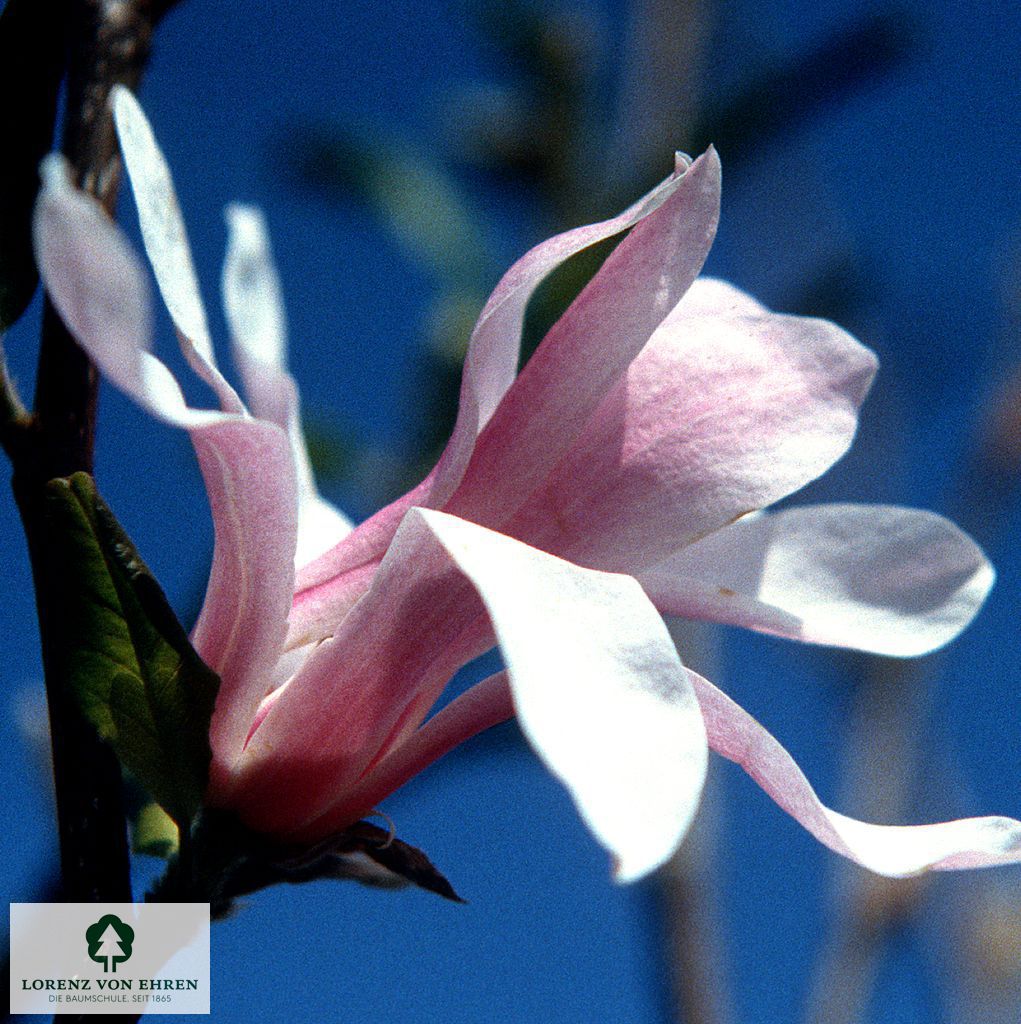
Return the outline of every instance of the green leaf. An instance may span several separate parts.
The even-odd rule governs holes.
[[[47,483],[46,509],[55,556],[65,564],[69,585],[63,598],[67,605],[64,676],[69,678],[84,715],[111,745],[122,762],[186,833],[204,797],[211,755],[207,733],[219,685],[218,677],[198,656],[160,588],[122,528],[99,497],[92,479],[85,473]]]
[[[0,333],[17,321],[32,298],[38,279],[32,251],[31,230],[32,211],[39,185],[37,170],[39,162],[52,145],[58,94],[64,67],[66,5],[46,0],[9,0],[0,15],[0,94],[4,103],[0,126],[4,157],[0,164]]]
[[[921,41],[919,24],[905,4],[872,13],[863,13],[839,27],[808,50],[783,61],[775,61],[748,75],[737,93],[722,103],[712,104],[695,125],[685,146],[698,153],[711,143],[715,145],[728,168],[777,144],[774,140],[781,133],[789,137],[800,131],[822,110],[829,111],[834,103],[874,85],[918,53]]]
[[[286,136],[286,160],[297,172],[302,182],[337,198],[352,197],[367,205],[411,258],[417,260],[448,285],[478,287],[490,277],[489,252],[485,234],[457,180],[435,161],[401,137],[342,129],[298,128]]]

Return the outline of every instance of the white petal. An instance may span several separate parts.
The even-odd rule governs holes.
[[[191,427],[221,420],[224,414],[187,409],[181,392],[169,369],[148,351],[151,341],[151,307],[147,275],[126,237],[94,198],[74,188],[65,158],[53,153],[41,165],[42,185],[34,214],[34,238],[40,273],[51,299],[73,336],[103,372],[115,385],[156,416],[178,426]]]
[[[354,529],[350,520],[320,496],[316,488],[300,420],[298,389],[286,366],[286,320],[279,283],[263,218],[259,210],[234,204],[226,210],[229,236],[222,281],[225,313],[231,328],[235,360],[244,383],[246,398],[254,415],[273,421],[287,430],[291,444],[299,488],[299,534],[295,565],[302,566],[343,540]]]
[[[228,246],[222,281],[225,312],[232,330],[235,356],[244,375],[250,406],[259,417],[279,420],[275,412],[276,382],[286,366],[286,318],[278,276],[272,260],[264,218],[258,209],[233,203],[227,208]],[[265,370],[265,378],[259,376],[259,369]]]
[[[985,600],[995,575],[980,549],[951,522],[933,513],[897,507],[835,504],[797,508],[745,518],[685,548],[638,576],[659,610],[689,618],[728,623],[784,637],[863,650],[893,656],[917,656],[947,644],[967,626]]]
[[[190,365],[213,388],[225,412],[244,412],[240,400],[217,368],[182,217],[169,169],[144,113],[132,93],[125,86],[115,85],[111,92],[114,121],[136,203],[143,240],[162,295],[177,329],[182,350]]]
[[[407,522],[419,519],[432,531],[479,592],[490,614],[509,672],[515,705],[523,730],[545,763],[567,786],[589,828],[615,856],[617,880],[630,881],[650,872],[670,856],[687,830],[703,786],[706,756],[703,724],[684,671],[663,623],[633,578],[581,568],[476,525],[436,511],[420,510],[410,513]]]

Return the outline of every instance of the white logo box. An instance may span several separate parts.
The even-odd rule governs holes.
[[[210,923],[208,903],[19,903],[10,905],[10,988],[11,1012],[23,1014],[208,1014],[210,1010]]]

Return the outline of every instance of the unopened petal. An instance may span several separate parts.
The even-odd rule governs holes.
[[[991,566],[975,543],[948,520],[929,512],[898,507],[836,504],[788,509],[742,520],[674,554],[638,577],[655,604],[666,613],[738,625],[779,636],[897,656],[918,656],[948,643],[966,627],[982,605],[995,577]]]
[[[1021,821],[1003,817],[980,817],[927,825],[905,826],[877,825],[855,820],[825,807],[789,753],[752,717],[709,682],[689,672],[703,714],[711,748],[742,767],[774,801],[828,848],[879,874],[896,877],[916,874],[927,870],[952,870],[1021,862]]]

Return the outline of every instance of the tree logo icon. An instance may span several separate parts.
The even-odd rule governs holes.
[[[116,973],[117,964],[127,961],[132,956],[132,945],[135,933],[132,928],[115,915],[107,914],[86,929],[85,936],[88,946],[88,955],[93,961],[104,964],[104,972]]]

